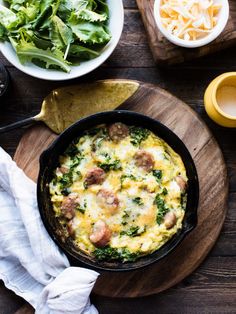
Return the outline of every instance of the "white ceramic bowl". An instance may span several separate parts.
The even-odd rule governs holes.
[[[70,73],[66,73],[59,70],[48,69],[44,69],[37,66],[31,63],[27,63],[24,65],[21,64],[14,50],[9,42],[0,42],[0,50],[4,56],[10,63],[23,72],[34,77],[42,79],[56,81],[67,80],[79,77],[84,75],[92,71],[101,65],[111,54],[117,45],[121,35],[123,29],[124,19],[124,12],[122,0],[107,0],[110,12],[110,18],[108,27],[111,33],[112,37],[110,41],[104,48],[100,56],[94,59],[87,61],[81,62],[81,64],[77,66],[71,66],[71,70]],[[0,4],[4,5],[4,1],[0,0]]]
[[[160,31],[168,40],[176,45],[187,48],[195,48],[203,46],[208,44],[217,38],[221,33],[224,29],[227,23],[229,16],[229,5],[228,0],[221,0],[222,7],[219,13],[218,18],[218,22],[211,32],[201,39],[188,41],[177,37],[166,30],[161,21],[160,12],[160,6],[162,2],[162,0],[155,0],[154,7],[154,15],[157,26]]]

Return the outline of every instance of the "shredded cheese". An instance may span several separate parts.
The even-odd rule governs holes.
[[[211,32],[216,25],[218,20],[218,14],[222,6],[215,0],[163,0],[160,7],[160,12],[161,20],[163,25],[171,34],[180,38],[188,41],[195,40],[202,38]]]

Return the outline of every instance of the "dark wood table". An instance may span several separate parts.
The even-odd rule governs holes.
[[[94,72],[80,79],[76,79],[72,83],[108,78],[123,78],[136,79],[157,84],[171,92],[184,101],[200,114],[214,134],[223,151],[227,165],[230,181],[229,208],[222,232],[217,242],[207,258],[195,272],[176,286],[160,294],[138,299],[115,299],[93,296],[92,300],[101,314],[134,314],[197,313],[236,313],[236,129],[228,129],[217,126],[207,117],[203,105],[203,97],[204,91],[208,84],[215,76],[228,71],[236,71],[236,47],[214,55],[185,64],[159,69],[154,63],[147,42],[146,34],[136,5],[135,0],[124,0],[125,9],[125,24],[123,34],[117,49],[106,63]],[[0,125],[2,125],[29,117],[35,114],[39,111],[42,100],[52,89],[72,82],[62,83],[43,81],[33,78],[22,73],[9,64],[0,53],[0,61],[6,65],[11,75],[11,89],[6,99],[0,101],[1,110]],[[33,313],[32,308],[26,302],[4,287],[3,283],[0,283],[0,314],[28,314]],[[8,152],[13,155],[17,145],[25,130],[19,129],[0,136],[0,145]]]

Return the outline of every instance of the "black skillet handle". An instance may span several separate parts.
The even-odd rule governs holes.
[[[25,119],[8,125],[3,127],[0,127],[0,134],[3,133],[10,131],[17,128],[31,125],[37,121],[33,118],[35,117],[31,117],[26,119]]]

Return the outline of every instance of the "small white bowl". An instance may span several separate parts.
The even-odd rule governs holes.
[[[94,59],[87,61],[81,62],[81,64],[77,66],[71,66],[71,70],[68,74],[59,70],[48,69],[44,69],[37,66],[32,63],[21,64],[14,50],[9,42],[0,42],[0,51],[9,62],[17,68],[23,72],[31,76],[42,79],[46,80],[57,81],[67,80],[79,77],[84,75],[92,71],[101,65],[111,54],[117,45],[119,41],[123,29],[124,19],[124,13],[123,4],[122,0],[107,0],[110,12],[110,16],[109,23],[108,27],[111,33],[112,37],[109,43],[103,48],[101,55]],[[0,5],[5,5],[4,1],[0,0]]]
[[[154,7],[154,15],[157,26],[160,31],[164,37],[165,37],[171,42],[176,45],[187,48],[195,48],[203,46],[208,44],[217,38],[221,33],[224,29],[227,23],[229,16],[229,5],[228,0],[221,0],[222,7],[219,12],[217,25],[215,26],[211,32],[202,38],[201,39],[188,41],[183,39],[181,39],[167,31],[165,27],[163,25],[161,21],[160,10],[160,6],[162,2],[162,0],[155,0]]]

